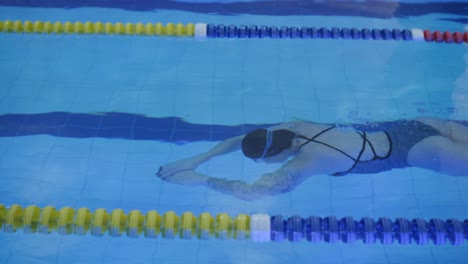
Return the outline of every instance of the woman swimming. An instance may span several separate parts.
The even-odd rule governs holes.
[[[386,130],[367,132],[354,126],[346,127],[306,122],[290,122],[264,129],[257,129],[245,135],[234,137],[219,143],[209,151],[193,157],[171,163],[160,167],[157,175],[163,180],[174,183],[192,185],[203,185],[215,190],[246,200],[252,200],[266,196],[289,192],[312,175],[328,174],[334,176],[353,174],[376,173],[393,169],[412,166],[431,170],[452,176],[468,176],[468,127],[457,122],[428,117],[409,120],[394,121]],[[201,164],[216,156],[232,152],[240,148],[245,156],[257,160],[261,160],[267,163],[278,162],[284,163],[278,170],[265,174],[252,184],[236,180],[229,180],[210,177],[193,171]]]

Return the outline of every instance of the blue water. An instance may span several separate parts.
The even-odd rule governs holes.
[[[468,178],[448,176],[421,169],[411,168],[370,175],[352,175],[336,178],[324,175],[311,178],[289,193],[250,202],[244,201],[200,187],[179,186],[161,181],[153,175],[161,165],[208,150],[220,140],[262,125],[298,120],[332,123],[360,123],[392,120],[426,115],[452,119],[468,120],[467,46],[417,42],[330,40],[280,40],[262,39],[246,40],[103,36],[0,34],[1,51],[0,56],[0,203],[8,206],[12,204],[98,209],[150,210],[200,213],[206,211],[215,214],[227,211],[230,215],[259,213],[308,216],[364,217],[453,218],[464,219],[468,217]],[[468,246],[418,246],[351,244],[276,243],[258,244],[248,241],[193,240],[189,241],[124,237],[26,234],[20,229],[17,233],[0,233],[0,263],[308,263],[312,260],[322,263],[466,263]],[[458,14],[427,14],[402,18],[386,18],[350,16],[276,16],[256,14],[225,15],[173,10],[160,10],[149,12],[90,7],[69,9],[52,8],[0,7],[2,19],[67,21],[192,22],[302,26],[397,28],[425,28],[433,30],[464,31],[463,16]],[[278,166],[254,163],[237,152],[213,160],[199,167],[200,172],[217,177],[253,181],[262,174],[274,170]]]

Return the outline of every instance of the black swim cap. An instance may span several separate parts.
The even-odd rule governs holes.
[[[247,134],[243,139],[241,147],[242,151],[245,156],[250,158],[257,159],[267,157],[271,157],[279,154],[285,149],[289,148],[292,142],[292,139],[296,136],[294,132],[288,130],[282,129],[278,130],[270,131],[266,129],[257,129]]]

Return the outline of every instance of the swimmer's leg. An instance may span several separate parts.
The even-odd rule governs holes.
[[[468,143],[468,126],[463,125],[457,122],[449,121],[446,125],[446,134],[447,132],[449,138],[458,143]]]
[[[418,143],[412,148],[410,150],[408,154],[408,163],[412,166],[419,167],[432,170],[446,174],[456,176],[468,176],[468,143],[457,143],[444,136],[431,136]]]
[[[449,121],[437,118],[429,117],[415,119],[433,127],[439,131],[443,136],[448,138],[457,143],[468,143],[468,126],[463,125],[464,120],[460,122],[454,121]]]

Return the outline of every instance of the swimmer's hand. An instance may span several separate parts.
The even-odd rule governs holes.
[[[163,178],[165,181],[178,184],[195,186],[200,185],[204,185],[208,182],[209,177],[198,173],[193,171],[187,170],[189,171],[185,171],[179,172],[174,174],[169,177]]]
[[[195,157],[194,157],[173,162],[160,167],[156,175],[162,179],[166,179],[177,173],[184,171],[191,171],[197,168],[200,163],[199,159]]]

